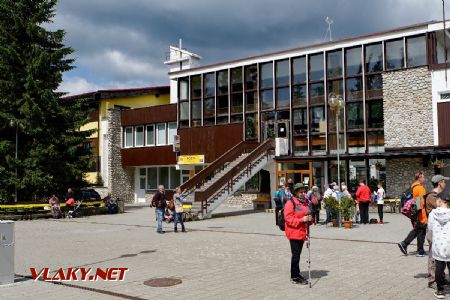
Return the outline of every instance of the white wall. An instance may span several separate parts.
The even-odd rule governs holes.
[[[437,103],[442,102],[450,102],[450,99],[442,100],[440,95],[443,93],[450,93],[450,70],[440,70],[431,72],[432,82],[432,98],[433,120],[434,141],[434,145],[438,145],[439,141],[438,130],[438,120]],[[447,82],[445,79],[445,72],[447,72]]]

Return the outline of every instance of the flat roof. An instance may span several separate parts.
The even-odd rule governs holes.
[[[439,23],[442,23],[442,21],[430,21],[428,22],[420,23],[396,28],[385,31],[371,33],[369,34],[361,35],[330,41],[299,47],[282,50],[248,57],[211,64],[200,66],[193,68],[170,72],[168,73],[170,76],[177,75],[181,75],[185,74],[217,67],[229,65],[252,60],[259,59],[296,52],[310,50],[317,48],[331,46],[343,43],[361,40],[365,39],[370,38],[407,31],[421,29],[428,29],[428,25]],[[179,76],[173,76],[176,77],[181,77]]]
[[[170,94],[170,86],[154,86],[152,87],[129,88],[117,89],[107,89],[90,92],[64,97],[61,98],[64,100],[68,100],[84,98],[94,97],[98,94],[99,99],[104,99],[124,97],[128,96],[130,97],[134,96],[138,96],[148,94],[154,94],[158,93],[163,94]]]

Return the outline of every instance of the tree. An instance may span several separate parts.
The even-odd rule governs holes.
[[[56,91],[62,80],[62,73],[72,69],[73,59],[68,58],[74,51],[63,44],[65,34],[63,30],[49,31],[44,27],[51,23],[55,13],[56,0],[0,0],[0,179],[0,199],[13,200],[14,188],[17,187],[20,200],[24,201],[54,193],[61,193],[65,188],[82,184],[82,173],[86,171],[92,162],[82,144],[92,132],[78,130],[88,120],[89,104],[87,100],[72,101],[60,99],[64,94]],[[18,136],[18,158],[15,160],[16,142]]]

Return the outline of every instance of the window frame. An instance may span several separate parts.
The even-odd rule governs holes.
[[[123,147],[126,148],[133,148],[134,146],[134,127],[132,126],[127,126],[125,127],[124,128],[124,140]],[[127,145],[127,129],[130,129],[131,127],[131,145]]]
[[[145,127],[147,126],[143,125],[137,125],[135,126],[134,127],[134,135],[133,133],[134,141],[134,147],[136,148],[145,147],[146,143],[145,142],[145,134],[146,136]],[[137,128],[142,128],[142,144],[140,145],[137,144]]]
[[[156,144],[156,139],[155,135],[156,131],[155,128],[155,124],[149,124],[145,125],[145,146],[155,146]],[[153,127],[153,143],[148,143],[148,134],[147,128],[150,128],[148,127]]]
[[[167,145],[168,140],[167,137],[167,123],[157,123],[155,124],[156,130],[156,146],[163,146]],[[160,125],[164,125],[165,143],[160,143],[159,138],[159,131],[158,126]]]

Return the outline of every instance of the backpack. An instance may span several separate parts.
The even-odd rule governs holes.
[[[284,212],[284,208],[283,208],[279,211],[278,216],[278,225],[281,231],[285,231],[285,221]],[[294,206],[294,210],[295,212],[296,205],[294,200],[292,198],[291,200]]]
[[[413,195],[412,188],[410,187],[404,191],[400,196],[400,205],[402,209],[404,205],[405,205],[407,201],[412,199],[413,197]]]
[[[402,208],[401,211],[402,214],[411,219],[411,221],[416,221],[418,218],[419,212],[423,209],[427,210],[426,209],[426,198],[428,197],[429,193],[424,195],[423,195],[416,198],[412,198],[407,201],[406,202]],[[421,204],[422,199],[425,199],[424,203],[423,208]],[[419,203],[419,208],[417,204],[417,203]]]
[[[276,191],[274,199],[274,201],[277,206],[281,206],[282,204],[282,198],[280,196],[280,191]]]

